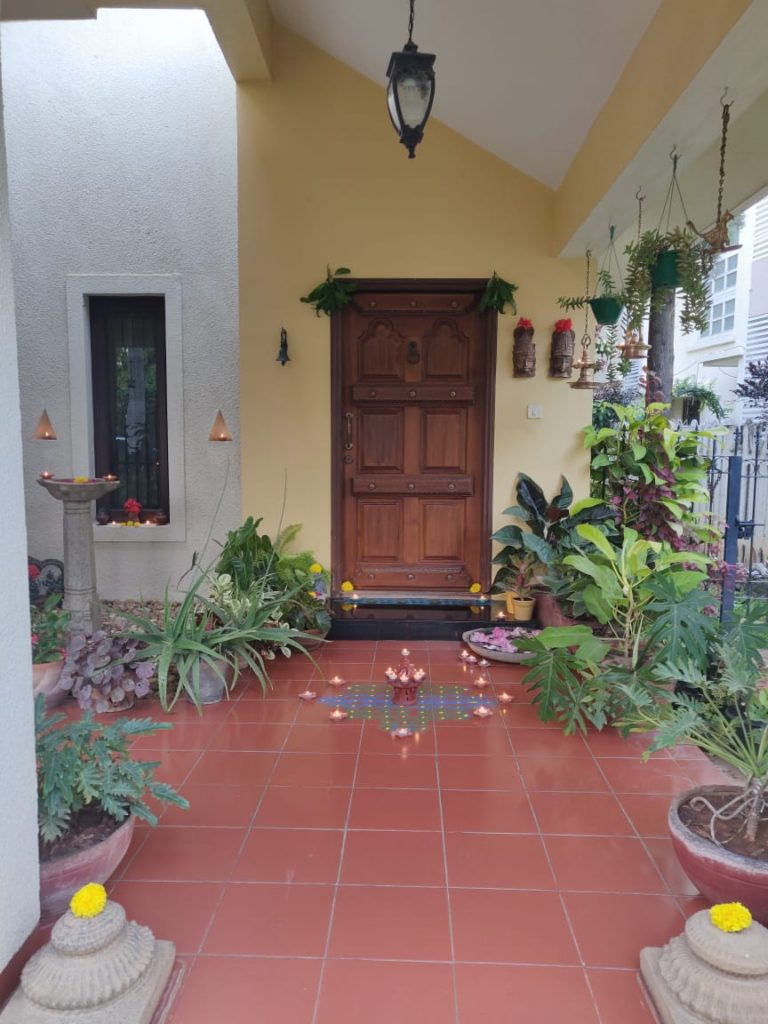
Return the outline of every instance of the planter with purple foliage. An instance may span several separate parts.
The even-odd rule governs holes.
[[[118,635],[110,635],[101,629],[89,635],[76,633],[70,640],[58,686],[72,693],[83,709],[90,708],[98,712],[123,711],[133,706],[135,699],[147,696],[150,692],[150,682],[155,672],[155,662],[136,658],[139,647],[137,641]]]

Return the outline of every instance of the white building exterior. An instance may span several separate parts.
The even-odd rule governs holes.
[[[16,301],[26,504],[29,554],[37,558],[62,557],[62,508],[35,482],[43,469],[64,477],[94,473],[93,427],[88,298],[95,295],[162,295],[165,301],[170,524],[137,530],[95,525],[98,582],[102,597],[158,597],[180,578],[209,535],[220,538],[240,519],[236,118],[234,81],[204,14],[199,11],[114,11],[100,11],[96,21],[3,24],[3,75]],[[235,439],[233,444],[211,444],[207,438],[219,407]],[[40,442],[31,438],[43,408],[48,409],[58,440]]]

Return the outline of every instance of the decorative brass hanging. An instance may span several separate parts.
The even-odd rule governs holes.
[[[573,362],[573,369],[578,370],[578,376],[575,382],[570,383],[569,387],[575,390],[593,390],[599,385],[594,379],[594,373],[599,363],[590,361],[589,356],[589,349],[592,343],[588,330],[589,304],[584,304],[585,316],[584,333],[581,339],[581,357]],[[589,295],[591,256],[591,250],[587,249],[586,254],[586,294]]]
[[[740,248],[740,246],[732,244],[730,240],[728,224],[734,219],[734,215],[728,210],[723,211],[723,199],[725,176],[725,163],[728,129],[730,118],[730,108],[732,104],[724,102],[728,91],[727,86],[720,99],[722,114],[719,178],[716,219],[714,226],[706,231],[699,231],[691,220],[687,220],[687,227],[706,242],[712,255]]]

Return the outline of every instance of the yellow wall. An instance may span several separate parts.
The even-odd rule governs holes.
[[[500,316],[497,376],[494,493],[495,516],[510,503],[514,475],[525,470],[550,490],[565,469],[577,492],[585,493],[588,475],[578,430],[589,420],[591,396],[547,377],[550,330],[559,313],[556,298],[583,289],[583,264],[551,258],[553,193],[437,122],[430,123],[415,160],[409,160],[387,119],[384,82],[376,85],[276,25],[272,83],[240,85],[238,92],[243,514],[263,514],[270,530],[280,517],[284,469],[287,473],[287,499],[284,522],[303,522],[302,542],[326,562],[330,555],[330,321],[298,302],[324,275],[326,264],[347,266],[360,277],[487,277],[493,269],[519,285],[518,310],[536,325],[538,367],[535,380],[514,380],[511,375],[512,316]],[[283,368],[275,360],[282,325],[288,330],[292,362]],[[529,402],[544,405],[543,420],[526,419]],[[510,106],[508,131],[514,134],[514,107]]]

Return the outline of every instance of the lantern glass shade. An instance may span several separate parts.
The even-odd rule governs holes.
[[[233,438],[228,428],[221,411],[219,410],[213,423],[209,437],[209,441],[216,442],[231,442]]]
[[[33,439],[38,440],[57,440],[57,436],[46,409],[44,409],[39,419],[33,434]]]
[[[418,53],[414,44],[410,43],[404,50],[392,54],[387,73],[389,80],[387,95],[389,113],[394,127],[412,159],[415,154],[415,148],[423,137],[423,131],[431,111],[434,98],[435,82],[434,69],[435,55]]]

